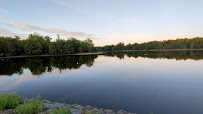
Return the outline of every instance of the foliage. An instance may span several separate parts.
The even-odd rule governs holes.
[[[65,107],[61,108],[57,109],[59,110],[52,110],[51,114],[71,114],[71,108],[69,107],[68,109]]]
[[[23,98],[17,95],[5,94],[1,95],[0,96],[0,110],[11,109],[13,109],[17,106],[23,103]]]
[[[6,37],[0,36],[0,56],[21,55],[28,55],[49,54],[68,54],[85,52],[102,51],[107,51],[128,50],[141,50],[162,49],[198,49],[203,48],[203,38],[199,37],[194,38],[190,39],[186,38],[182,39],[170,40],[158,41],[154,41],[146,42],[138,44],[138,43],[123,45],[125,44],[121,42],[116,45],[108,45],[101,47],[94,47],[93,41],[91,39],[87,39],[83,41],[81,41],[75,38],[70,38],[66,40],[62,39],[61,39],[59,35],[58,36],[56,40],[51,42],[52,37],[46,36],[42,36],[38,34],[34,33],[35,34],[30,34],[26,40],[20,40],[20,37],[16,36],[14,38],[10,37]]]
[[[86,111],[85,114],[100,114],[99,110],[96,108],[95,108],[90,112]]]
[[[34,99],[33,97],[29,103],[25,103],[24,105],[19,105],[21,106],[16,107],[15,112],[19,114],[35,114],[39,113],[43,111],[43,106],[44,104],[39,100],[41,99],[39,96]]]
[[[0,55],[6,56],[15,55],[31,55],[50,54],[66,54],[84,52],[92,52],[94,49],[94,45],[92,40],[90,39],[89,39],[82,41],[78,40],[75,38],[70,38],[67,40],[62,40],[58,34],[56,41],[51,42],[52,37],[46,36],[45,37],[35,33],[34,34],[30,34],[26,40],[20,40],[20,37],[16,36],[14,38],[10,37],[6,37],[0,36]]]
[[[124,43],[121,43],[121,42],[116,45],[108,45],[101,47],[96,47],[96,50],[99,51],[108,51],[125,50],[142,50],[159,49],[198,49],[203,48],[203,38],[199,37],[195,37],[197,38],[190,39],[186,38],[182,39],[171,40],[157,41],[146,42],[139,44],[137,43],[124,45]]]

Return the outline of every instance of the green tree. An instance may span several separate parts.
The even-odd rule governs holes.
[[[35,33],[36,34],[30,34],[27,40],[26,39],[26,43],[24,48],[27,54],[33,55],[36,54],[42,54],[43,50],[43,46],[45,45],[45,41],[43,37],[44,36],[41,36]]]
[[[190,46],[191,49],[195,48],[194,47],[194,42],[192,42]]]

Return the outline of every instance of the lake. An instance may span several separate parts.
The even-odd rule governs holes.
[[[55,102],[71,104],[77,103],[81,105],[91,105],[99,108],[116,109],[116,110],[120,109],[125,110],[128,112],[137,112],[137,114],[150,114],[151,111],[155,114],[203,114],[203,51],[176,51],[172,52],[120,52],[108,53],[100,55],[78,56],[39,57],[33,58],[0,59],[0,93],[15,93],[28,98],[35,97],[38,95],[42,96],[42,99],[46,99]]]

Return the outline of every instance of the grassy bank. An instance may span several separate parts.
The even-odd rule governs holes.
[[[41,102],[41,98],[39,96],[35,98],[30,99],[29,102],[24,102],[24,99],[26,99],[17,95],[5,94],[1,95],[0,96],[0,114],[2,110],[3,111],[8,110],[13,110],[13,113],[18,114],[35,114],[42,113],[44,111],[43,106],[44,108],[44,104],[45,103]],[[57,110],[54,109],[49,113],[54,114],[71,114],[71,112],[68,108],[67,110],[64,106],[64,108],[60,108]]]

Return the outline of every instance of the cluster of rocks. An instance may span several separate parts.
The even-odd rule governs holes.
[[[0,114],[14,114],[14,111],[11,109],[7,109],[9,110],[1,111],[0,110]]]
[[[60,108],[64,108],[64,107],[68,109],[70,109],[72,114],[130,114],[125,111],[123,110],[119,110],[103,109],[98,109],[95,107],[89,105],[85,106],[82,106],[78,104],[71,104],[73,105],[68,104],[55,102],[53,103],[47,100],[42,100],[42,101],[44,104],[44,112],[40,114],[51,114],[52,110],[54,109],[56,110]],[[14,114],[14,111],[11,109],[4,111],[0,111],[0,114]],[[29,102],[29,100],[25,100],[24,103],[27,102]]]
[[[63,108],[61,107],[66,107],[67,109],[70,108],[72,113],[73,114],[88,114],[86,113],[91,114],[127,114],[127,112],[123,110],[119,110],[103,109],[97,109],[97,108],[90,105],[84,106],[82,106],[78,104],[71,104],[73,105],[63,103],[63,104],[56,102],[53,103],[47,100],[45,100],[41,101],[45,103],[44,106],[45,111],[46,109],[45,113],[48,114],[50,114],[51,110],[50,108],[59,109],[60,107]]]

